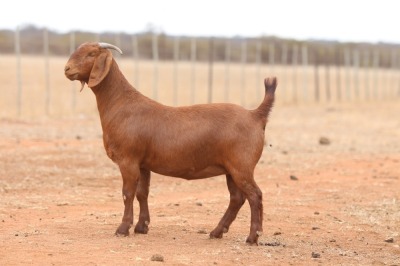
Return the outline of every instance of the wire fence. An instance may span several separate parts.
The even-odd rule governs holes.
[[[308,49],[313,45],[307,42],[279,45],[275,42],[270,42],[260,39],[232,38],[218,39],[213,37],[207,38],[207,57],[204,57],[204,49],[199,50],[199,38],[191,37],[189,41],[190,47],[183,52],[183,38],[178,36],[172,37],[173,42],[167,60],[159,54],[167,54],[164,48],[161,52],[160,34],[153,33],[151,41],[151,56],[142,53],[140,35],[131,35],[130,44],[130,54],[122,56],[115,54],[116,59],[132,84],[149,97],[174,106],[199,103],[224,102],[233,102],[248,107],[255,106],[263,98],[263,78],[269,76],[277,76],[279,84],[277,94],[278,102],[292,104],[350,102],[396,100],[400,99],[400,52],[396,49],[392,49],[391,53],[382,54],[381,50],[370,46],[368,50],[361,48],[329,48],[329,60],[324,52]],[[85,105],[78,97],[76,84],[67,85],[69,81],[63,76],[63,66],[69,57],[52,54],[48,31],[43,29],[43,54],[34,58],[38,63],[29,70],[25,70],[24,58],[28,57],[21,49],[21,40],[20,31],[16,29],[14,39],[14,55],[3,55],[4,61],[15,61],[15,73],[4,74],[3,79],[15,79],[15,82],[3,82],[3,90],[9,93],[1,106],[0,114],[4,117],[15,116],[29,116],[33,109],[25,107],[28,101],[32,107],[36,104],[33,98],[43,107],[36,115],[57,116],[67,113],[91,113],[94,108],[89,110],[79,109],[79,105]],[[109,39],[103,40],[101,35],[94,35],[86,41],[108,41],[120,47],[127,47],[126,41],[122,43],[121,35],[116,34],[114,41]],[[73,52],[78,45],[75,32],[70,32],[69,37],[69,53]],[[32,82],[39,87],[35,96],[30,99]],[[71,88],[60,93],[59,87],[67,87]],[[23,74],[28,71],[33,72],[32,77]],[[57,110],[65,108],[72,112],[65,112]],[[204,37],[200,44],[204,47]]]

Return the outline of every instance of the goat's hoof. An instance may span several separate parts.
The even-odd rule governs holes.
[[[118,228],[115,233],[116,236],[129,236],[129,230],[131,226],[127,224],[123,223],[121,223],[121,224]]]
[[[211,239],[221,239],[223,235],[222,231],[221,233],[213,232],[216,230],[212,231],[209,235]]]
[[[253,238],[249,236],[248,238],[247,236],[246,243],[247,244],[251,246],[258,246],[258,240],[257,236],[256,238]]]
[[[144,224],[141,224],[137,223],[135,227],[134,232],[138,234],[147,234],[149,229],[148,227],[148,223]]]

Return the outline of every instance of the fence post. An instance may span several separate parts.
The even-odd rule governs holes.
[[[284,86],[282,87],[283,99],[286,100],[287,100],[287,88],[288,84],[285,82],[288,80],[286,76],[286,72],[285,70],[287,67],[287,56],[288,52],[287,45],[285,42],[282,44],[281,55],[281,60],[282,74]]]
[[[336,72],[336,98],[339,103],[342,99],[342,95],[341,80],[341,71],[340,52],[340,46],[337,46],[335,50],[335,54]]]
[[[258,39],[256,45],[256,53],[255,57],[256,69],[256,80],[255,85],[256,83],[255,89],[256,87],[256,93],[257,99],[261,99],[261,86],[258,86],[258,84],[262,84],[261,77],[261,57],[262,43],[262,39]]]
[[[330,50],[329,47],[326,47],[325,52],[325,79],[326,99],[329,103],[331,100],[331,95],[330,78],[330,53],[329,55]]]
[[[373,68],[375,72],[375,75],[373,85],[373,97],[374,97],[376,101],[378,97],[378,87],[379,73],[380,55],[378,47],[377,49],[376,47],[373,56]]]
[[[179,38],[177,35],[174,39],[173,54],[174,62],[173,73],[174,71],[173,78],[173,100],[174,106],[177,106],[178,104],[178,72],[179,54]]]
[[[120,48],[123,49],[122,47],[121,40],[121,36],[120,32],[116,32],[118,33],[115,33],[114,37],[115,39],[115,45]],[[118,53],[113,54],[114,57],[118,57],[122,56]]]
[[[387,54],[386,50],[383,50],[383,53],[381,54],[382,62],[382,67],[380,68],[381,72],[381,80],[379,85],[381,93],[381,95],[380,99],[384,99],[387,97],[388,83],[388,73],[387,73],[389,68],[388,65],[389,56]]]
[[[22,111],[22,88],[21,69],[21,56],[20,37],[20,29],[18,25],[15,32],[15,45],[16,63],[16,67],[17,91],[17,113],[18,117],[21,117]]]
[[[209,40],[209,58],[208,62],[209,66],[208,71],[209,69],[208,76],[208,103],[211,103],[212,101],[213,89],[213,70],[214,52],[214,41],[213,37],[210,37]]]
[[[76,84],[75,82],[71,82],[71,94],[72,92],[71,101],[72,108],[75,112],[76,108]],[[70,54],[72,54],[75,50],[75,41],[76,43],[75,36],[75,32],[73,31],[71,31],[70,36]]]
[[[296,103],[298,102],[297,85],[297,74],[298,56],[298,47],[295,43],[293,47],[292,60],[292,66],[293,70],[292,77],[292,99],[294,103]]]
[[[268,61],[271,71],[272,74],[274,72],[275,56],[275,47],[273,42],[270,42],[268,47],[269,63]]]
[[[365,100],[369,100],[370,98],[370,93],[369,74],[369,53],[367,49],[363,51],[363,57],[361,65],[363,69],[364,75],[364,79],[363,77],[364,83],[364,98]]]
[[[101,36],[100,35],[102,34],[98,33],[93,33],[94,37],[93,35],[95,42],[100,42]]]
[[[156,100],[158,99],[158,63],[159,59],[158,46],[158,37],[156,32],[153,33],[152,44],[153,64],[153,71],[154,69],[153,78],[153,99]]]
[[[397,60],[397,54],[395,49],[392,49],[391,54],[391,61],[390,74],[391,72],[390,79],[393,81],[389,83],[390,88],[389,93],[389,98],[395,97],[396,95],[395,90],[396,84],[395,80],[396,78]]]
[[[193,104],[195,103],[196,93],[196,58],[197,50],[196,43],[196,39],[194,36],[191,41],[191,103]]]
[[[224,94],[224,101],[227,102],[229,101],[229,97],[230,81],[230,76],[231,50],[231,45],[230,38],[226,38],[226,42],[225,57],[225,75]]]
[[[44,56],[45,60],[45,81],[46,93],[45,97],[46,115],[49,116],[50,114],[51,92],[50,88],[49,79],[49,74],[50,76],[49,69],[49,45],[48,32],[47,28],[44,28],[43,33]]]
[[[398,76],[400,77],[400,72],[399,74],[400,70],[399,72],[400,68],[400,54],[398,51],[397,53],[397,66],[396,71]],[[400,80],[398,80],[397,83],[398,84],[397,87],[397,95],[395,96],[400,97]]]
[[[303,43],[302,48],[302,57],[303,75],[303,79],[302,77],[303,83],[303,96],[305,101],[309,100],[308,99],[308,90],[307,86],[308,80],[307,69],[308,71],[308,48],[306,43]]]
[[[318,103],[320,99],[319,76],[319,52],[317,47],[316,50],[314,53],[315,57],[314,68],[314,76],[315,90],[314,95],[316,103],[317,101]]]
[[[139,81],[139,50],[138,39],[137,35],[132,35],[131,39],[132,43],[132,52],[134,63],[134,83],[136,88],[140,88]]]
[[[398,76],[400,73],[400,54],[398,50],[397,52],[397,65],[396,72]],[[400,80],[396,80],[398,79],[396,77],[395,83],[396,81],[398,85],[397,88],[397,94],[394,96],[400,97]]]
[[[345,69],[346,79],[345,77],[346,82],[345,83],[346,97],[347,99],[345,100],[350,100],[350,75],[351,67],[350,62],[351,64],[350,53],[349,48],[345,48],[344,53]]]
[[[268,45],[268,62],[271,74],[275,76],[277,76],[277,73],[274,73],[275,69],[275,45],[273,41],[270,41]]]
[[[245,94],[246,86],[246,78],[245,71],[247,59],[247,41],[244,37],[242,40],[241,47],[241,87],[240,91],[241,99],[241,105],[244,106],[246,105],[246,92]]]
[[[360,67],[359,52],[357,48],[354,50],[353,51],[353,57],[354,75],[354,94],[356,99],[359,100],[360,100],[359,81],[359,69]]]

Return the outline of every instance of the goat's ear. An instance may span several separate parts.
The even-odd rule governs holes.
[[[99,84],[105,77],[108,73],[110,69],[112,62],[112,54],[107,49],[106,52],[102,53],[96,58],[92,69],[90,75],[88,83],[88,87],[93,87]]]

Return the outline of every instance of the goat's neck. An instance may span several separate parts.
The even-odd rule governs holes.
[[[115,107],[115,102],[125,98],[129,95],[132,97],[139,96],[140,93],[131,86],[122,73],[119,68],[117,63],[113,60],[111,67],[106,77],[95,87],[91,88],[96,96],[97,104],[100,116],[101,117],[105,116],[114,105]]]

